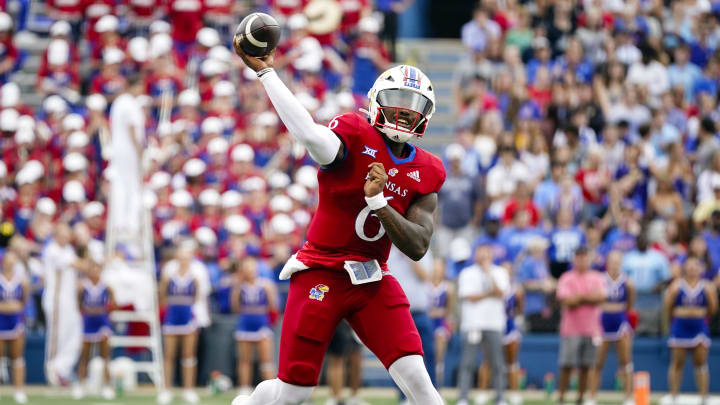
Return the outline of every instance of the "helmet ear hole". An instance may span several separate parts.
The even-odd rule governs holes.
[[[433,91],[433,89],[431,85],[429,86],[428,86],[427,90],[429,91]]]
[[[393,75],[389,75],[386,79],[386,80],[391,82],[395,82],[395,79],[391,76]]]

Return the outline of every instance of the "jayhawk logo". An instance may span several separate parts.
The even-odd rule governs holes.
[[[389,175],[394,177],[399,171],[397,168],[391,168],[388,172]]]
[[[309,298],[314,300],[323,301],[325,294],[329,291],[329,287],[323,284],[318,284],[310,290],[309,297]]]

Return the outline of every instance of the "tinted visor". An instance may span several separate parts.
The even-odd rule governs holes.
[[[428,98],[417,92],[403,89],[387,89],[379,92],[377,96],[377,101],[380,106],[385,107],[394,107],[406,109],[421,113],[425,118],[432,110],[433,104]]]

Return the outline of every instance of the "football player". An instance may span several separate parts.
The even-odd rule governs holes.
[[[410,314],[408,300],[396,279],[389,273],[386,262],[392,243],[413,260],[420,260],[427,251],[433,231],[433,219],[437,206],[437,194],[445,179],[445,171],[439,158],[407,142],[414,136],[422,136],[435,109],[433,87],[429,80],[419,69],[409,66],[394,67],[381,74],[369,92],[369,116],[352,113],[341,114],[330,121],[327,127],[315,123],[310,115],[273,70],[273,53],[262,59],[249,56],[243,52],[236,36],[235,51],[257,75],[289,133],[306,148],[310,155],[321,167],[318,173],[319,191],[318,207],[307,232],[307,241],[298,253],[290,258],[280,274],[281,279],[291,279],[282,329],[277,378],[260,383],[250,397],[236,399],[233,404],[254,405],[299,404],[308,399],[317,383],[325,352],[339,322],[345,318],[363,342],[381,361],[412,404],[439,405],[443,400],[433,385],[423,363],[421,340]]]

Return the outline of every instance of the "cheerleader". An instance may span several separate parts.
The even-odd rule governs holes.
[[[109,370],[111,351],[109,343],[109,338],[112,333],[112,325],[109,318],[109,312],[114,306],[114,296],[111,289],[100,280],[101,266],[94,263],[89,269],[86,277],[78,285],[78,301],[83,320],[83,342],[80,359],[77,368],[78,379],[82,382],[87,378],[87,369],[90,358],[91,351],[94,345],[98,346],[100,355],[104,362],[104,378],[107,383],[101,390],[102,398],[109,400],[114,399],[115,393],[110,384],[111,380]],[[76,397],[83,397],[82,391],[78,390]]]
[[[193,389],[196,371],[197,327],[193,311],[193,305],[197,302],[199,282],[191,267],[194,259],[194,245],[189,242],[179,243],[177,250],[176,258],[165,266],[161,280],[159,290],[160,305],[165,308],[165,316],[162,329],[164,338],[166,387],[171,387],[174,375],[174,367],[179,345],[182,355],[181,364],[182,368],[183,396],[184,400],[189,403],[199,403],[199,398]],[[172,397],[171,392],[167,390],[160,393],[157,400],[161,404],[171,403]]]
[[[435,349],[436,379],[439,385],[444,381],[444,371],[445,355],[447,346],[452,333],[449,319],[453,306],[454,298],[452,285],[445,278],[445,265],[440,261],[436,261],[431,282],[431,303],[429,315],[433,324],[434,333]]]
[[[715,287],[701,278],[705,267],[698,258],[690,256],[685,260],[683,277],[673,282],[668,289],[665,298],[665,306],[666,312],[672,319],[668,344],[672,351],[671,362],[668,372],[668,377],[670,389],[670,397],[661,402],[674,404],[681,384],[686,351],[692,351],[695,378],[697,388],[701,396],[701,404],[707,403],[709,379],[709,372],[707,362],[708,352],[710,344],[708,318],[716,312],[718,305]]]
[[[629,405],[633,403],[631,396],[633,367],[632,356],[632,329],[628,319],[628,312],[633,310],[635,299],[635,289],[632,283],[621,273],[622,253],[618,250],[613,250],[607,255],[605,281],[607,294],[607,300],[602,306],[601,322],[603,330],[603,340],[599,350],[591,382],[591,398],[590,403],[595,403],[596,394],[602,381],[602,373],[606,356],[611,345],[615,345],[617,354],[619,373],[623,382],[625,397],[625,404]]]
[[[506,313],[506,330],[503,339],[505,357],[508,373],[508,379],[510,392],[508,396],[509,402],[514,405],[522,403],[522,398],[519,392],[520,368],[518,360],[518,355],[521,338],[521,333],[516,322],[516,318],[522,317],[524,310],[524,291],[520,285],[513,283],[508,293],[504,298]],[[511,267],[507,267],[509,272],[512,273]]]
[[[252,369],[253,351],[257,351],[263,380],[268,380],[275,377],[272,355],[273,349],[273,333],[271,329],[270,314],[277,312],[277,294],[274,286],[269,279],[258,278],[257,261],[251,257],[243,258],[240,264],[240,277],[241,281],[233,290],[231,300],[234,312],[239,313],[235,335],[235,339],[237,343],[238,376],[241,394],[252,393],[251,385],[253,381]]]
[[[25,331],[23,313],[28,294],[28,287],[20,272],[16,271],[18,260],[17,254],[10,250],[6,250],[2,258],[2,268],[0,272],[0,356],[5,353],[6,347],[12,360],[12,372],[15,389],[14,400],[21,404],[27,403],[28,399],[24,391],[25,373],[24,348],[25,344]]]

